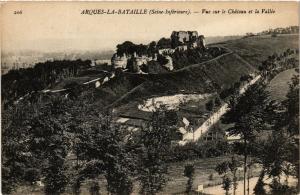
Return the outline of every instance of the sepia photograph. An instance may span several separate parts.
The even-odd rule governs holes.
[[[10,195],[213,195],[296,195],[300,193],[299,172],[299,1],[176,1],[112,2],[89,1],[16,2],[0,2],[1,126],[1,194]]]

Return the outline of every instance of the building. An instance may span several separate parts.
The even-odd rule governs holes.
[[[128,58],[124,52],[123,56],[119,56],[116,54],[114,54],[111,60],[111,64],[113,65],[115,69],[120,68],[125,69],[127,65]]]
[[[189,48],[188,47],[187,45],[179,45],[181,46],[177,46],[175,50],[180,51],[185,51]]]
[[[165,58],[169,61],[167,63],[162,66],[166,67],[168,70],[172,71],[174,69],[173,64],[172,58],[169,56],[165,56]]]
[[[173,65],[171,55],[176,51],[182,52],[191,49],[201,48],[205,49],[205,39],[203,35],[199,36],[197,31],[173,31],[171,35],[171,48],[165,48],[159,49],[156,54],[152,56],[144,55],[139,55],[135,52],[130,54],[125,54],[125,53],[121,56],[114,54],[111,60],[111,63],[115,69],[119,68],[124,69],[128,69],[133,72],[140,72],[142,66],[147,66],[150,61],[157,61],[157,55],[163,55],[169,61],[165,64],[161,66],[163,66],[170,70],[173,70]],[[167,45],[170,45],[169,41]]]
[[[165,48],[163,49],[159,49],[158,52],[160,55],[170,55],[174,53],[175,51],[175,49],[169,48]]]
[[[172,48],[177,48],[181,51],[187,50],[186,49],[186,48],[182,46],[187,46],[187,48],[191,48],[191,49],[199,47],[201,48],[205,48],[205,39],[203,35],[201,35],[199,36],[197,31],[173,31],[171,35],[171,42]]]

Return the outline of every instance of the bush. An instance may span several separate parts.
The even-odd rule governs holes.
[[[193,164],[189,164],[185,166],[184,172],[184,176],[188,178],[188,180],[186,186],[186,192],[189,193],[192,191],[193,184],[194,178],[195,168]]]
[[[212,111],[214,108],[215,103],[214,100],[211,100],[206,103],[206,108],[208,111]]]
[[[167,157],[169,162],[176,162],[186,160],[196,159],[210,157],[217,157],[226,154],[229,150],[229,146],[227,142],[223,140],[219,140],[207,141],[200,140],[199,142],[193,143],[195,142],[187,143],[188,144],[182,146],[178,145],[172,147],[170,152],[168,153],[168,157]]]

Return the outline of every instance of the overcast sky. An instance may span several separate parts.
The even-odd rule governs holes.
[[[173,30],[195,30],[207,37],[208,36],[242,35],[248,32],[258,32],[269,28],[284,27],[292,25],[298,25],[298,2],[271,2],[267,3],[259,2],[241,2],[237,3],[221,2],[135,2],[112,3],[106,2],[99,3],[89,2],[41,2],[37,3],[29,2],[21,3],[9,3],[2,5],[2,23],[1,27],[2,33],[2,48],[4,51],[29,49],[43,51],[84,50],[94,50],[115,49],[116,44],[129,40],[136,43],[147,43],[152,40],[157,40],[162,37],[169,37]],[[82,10],[87,9],[142,9],[161,9],[190,10],[192,14],[188,15],[88,15],[81,15]],[[218,10],[223,9],[227,11],[229,8],[247,11],[253,9],[274,9],[276,14],[230,14],[220,15],[193,13],[202,9],[213,10]],[[22,10],[22,14],[13,14],[14,11]]]

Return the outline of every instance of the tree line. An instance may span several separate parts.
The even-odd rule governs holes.
[[[85,69],[90,66],[91,62],[90,60],[83,61],[79,59],[74,61],[67,60],[57,61],[48,61],[41,63],[37,63],[32,67],[24,69],[10,70],[7,74],[3,75],[1,79],[2,83],[2,87],[1,91],[2,101],[5,104],[10,104],[14,101],[23,96],[33,91],[38,91],[50,87],[57,82],[69,77],[77,76],[81,70]]]
[[[262,169],[257,183],[254,189],[255,194],[267,194],[266,186],[269,186],[272,194],[296,194],[299,189],[299,182],[298,187],[293,188],[288,185],[288,180],[289,176],[295,176],[299,181],[299,85],[299,74],[293,76],[289,84],[289,90],[284,101],[280,102],[271,99],[269,93],[266,89],[267,82],[278,73],[275,69],[283,70],[296,67],[294,61],[283,59],[277,59],[276,55],[272,55],[268,59],[262,63],[262,80],[252,86],[241,96],[231,96],[229,101],[231,109],[223,118],[223,123],[234,123],[233,127],[226,130],[231,135],[239,135],[242,141],[232,144],[231,149],[235,155],[241,155],[245,158],[241,161],[237,161],[234,157],[231,161],[226,161],[220,164],[216,167],[216,171],[223,176],[223,187],[227,195],[232,187],[234,195],[237,184],[235,172],[237,167],[243,165],[244,173],[244,194],[250,194],[248,170],[255,164],[261,165]],[[282,56],[287,56],[293,53],[291,50],[287,50]],[[267,177],[273,179],[269,185],[264,182]],[[266,130],[271,132],[262,139]],[[284,174],[287,178],[284,182],[282,179]]]

